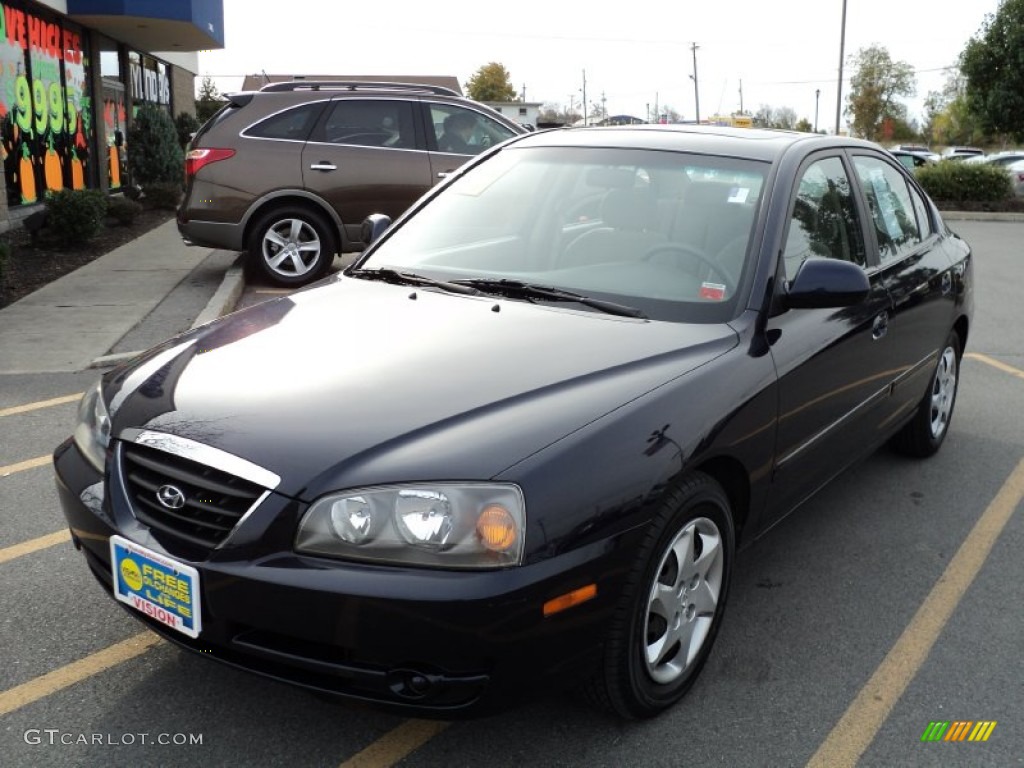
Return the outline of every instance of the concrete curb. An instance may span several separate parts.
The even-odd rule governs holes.
[[[996,222],[1007,222],[1024,223],[1024,213],[1004,212],[993,212],[979,211],[975,212],[967,211],[939,211],[944,221],[973,221]]]

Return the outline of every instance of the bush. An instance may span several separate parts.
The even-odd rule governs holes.
[[[971,201],[1001,201],[1012,197],[1013,193],[1008,176],[1004,169],[986,164],[970,163],[963,161],[944,160],[932,165],[924,166],[916,169],[915,176],[928,194],[936,201],[964,202]]]
[[[155,183],[144,186],[144,198],[148,205],[153,208],[173,210],[177,208],[182,195],[181,182],[176,182],[172,183]]]
[[[108,199],[107,211],[107,215],[115,219],[120,225],[127,226],[134,222],[143,209],[141,204],[133,200],[122,197],[113,197]]]
[[[201,125],[196,117],[190,113],[181,111],[175,119],[175,125],[178,136],[179,143],[184,150],[191,140],[193,134],[199,130]]]
[[[47,196],[46,207],[48,214],[48,227],[65,246],[83,245],[95,236],[99,231],[107,211],[107,200],[105,194],[98,190],[77,190],[65,189]]]
[[[132,181],[145,189],[148,185],[174,182],[180,184],[184,176],[184,154],[178,142],[178,134],[173,121],[166,111],[157,106],[146,104],[139,107],[128,131],[127,162]]]

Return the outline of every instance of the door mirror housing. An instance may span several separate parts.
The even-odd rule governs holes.
[[[377,213],[368,215],[361,225],[360,237],[365,246],[368,246],[374,242],[390,227],[392,220],[389,216]]]
[[[789,283],[783,297],[784,307],[792,309],[833,308],[852,306],[864,300],[870,292],[870,284],[866,273],[860,266],[851,262],[825,258],[809,258],[802,263],[795,276]]]

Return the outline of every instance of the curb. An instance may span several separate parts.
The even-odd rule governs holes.
[[[1024,213],[1004,212],[993,212],[979,211],[975,212],[967,211],[944,211],[940,210],[939,212],[942,219],[946,221],[972,221],[995,222],[1009,222],[1024,223]]]

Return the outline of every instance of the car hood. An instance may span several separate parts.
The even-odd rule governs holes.
[[[562,305],[544,305],[478,296],[464,296],[342,277],[332,282],[252,307],[164,343],[110,377],[105,390],[114,434],[138,428],[181,436],[246,459],[280,476],[279,493],[307,499],[334,488],[412,480],[489,478],[557,440],[721,354],[736,344],[736,335],[728,325],[687,325],[612,316]]]

